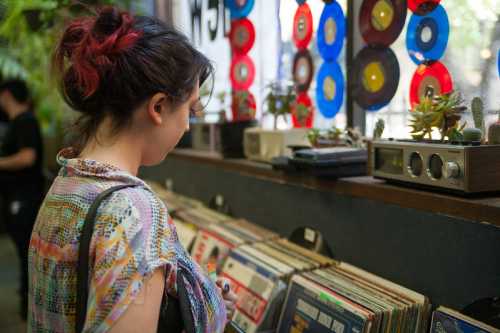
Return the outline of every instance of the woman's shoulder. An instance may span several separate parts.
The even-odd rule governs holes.
[[[137,221],[144,225],[151,225],[168,221],[168,214],[165,206],[152,190],[144,186],[130,186],[113,192],[108,197],[104,199],[98,210],[98,218],[108,220],[110,219],[123,222],[126,221]]]

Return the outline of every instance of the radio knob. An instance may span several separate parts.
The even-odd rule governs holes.
[[[444,174],[445,178],[449,179],[454,178],[459,178],[460,176],[460,167],[458,163],[456,162],[446,162],[444,170]]]

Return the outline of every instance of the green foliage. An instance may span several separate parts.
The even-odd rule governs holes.
[[[72,116],[58,92],[57,84],[53,79],[50,69],[50,65],[56,42],[64,28],[64,24],[72,18],[89,13],[90,7],[79,4],[72,0],[5,0],[5,15],[0,24],[0,38],[2,42],[0,46],[0,78],[4,79],[13,78],[21,78],[26,80],[31,89],[36,107],[38,117],[41,122],[43,131],[47,134],[54,135],[62,131],[64,119]],[[131,0],[121,1],[111,0],[103,1],[87,1],[86,4],[117,4],[124,8],[130,8]]]
[[[297,119],[298,122],[303,126],[305,126],[308,118],[313,111],[313,107],[309,105],[309,107],[305,105],[300,103],[296,103],[295,109],[295,115]]]
[[[471,103],[471,111],[473,116],[474,122],[474,126],[482,131],[482,138],[480,139],[484,139],[485,131],[484,109],[484,105],[482,99],[479,97],[474,97]]]
[[[461,114],[468,108],[463,105],[463,100],[459,92],[454,91],[450,93],[431,97],[424,97],[418,105],[416,105],[412,111],[410,123],[411,133],[414,139],[421,140],[425,138],[432,139],[432,130],[437,128],[440,132],[442,142],[447,138],[450,140],[457,137],[463,130],[466,124],[459,126],[459,122],[461,118]]]
[[[382,137],[385,127],[385,123],[383,119],[378,119],[376,122],[375,127],[373,131],[373,136],[372,136],[375,141],[375,139],[379,139]]]
[[[280,116],[285,116],[292,112],[292,108],[296,101],[296,96],[293,85],[289,85],[283,86],[279,83],[275,82],[268,85],[267,88],[269,91],[265,98],[265,102],[267,106],[267,113],[268,113],[274,116],[274,127],[276,130],[277,124],[277,118]]]

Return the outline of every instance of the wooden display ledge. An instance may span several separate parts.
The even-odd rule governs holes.
[[[363,198],[439,214],[447,215],[477,222],[491,224],[500,227],[500,196],[471,198],[436,193],[429,191],[410,188],[388,184],[383,181],[367,176],[359,177],[341,178],[337,180],[327,180],[309,176],[294,175],[272,169],[271,165],[242,159],[223,159],[219,154],[189,149],[177,149],[170,154],[168,158],[177,158],[216,166],[225,170],[263,179],[282,184],[289,184],[322,191],[332,191],[338,194]]]

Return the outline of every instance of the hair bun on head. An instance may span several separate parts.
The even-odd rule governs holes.
[[[133,18],[128,12],[122,11],[110,6],[100,9],[96,17],[88,17],[75,20],[67,27],[57,48],[55,55],[55,61],[56,69],[62,74],[64,95],[70,99],[70,105],[75,103],[71,103],[71,99],[83,100],[94,94],[99,87],[102,78],[114,65],[122,53],[133,46],[142,33],[133,29]]]

